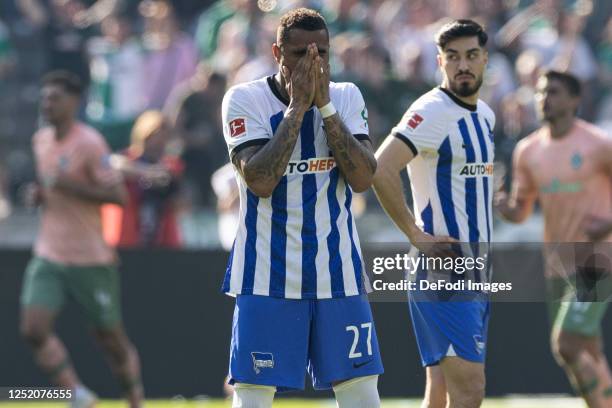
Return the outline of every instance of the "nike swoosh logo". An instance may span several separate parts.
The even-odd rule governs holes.
[[[372,362],[373,361],[372,359],[364,362],[358,363],[357,362],[353,363],[353,367],[356,369],[357,369],[366,365]]]

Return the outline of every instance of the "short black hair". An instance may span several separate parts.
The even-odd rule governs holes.
[[[478,37],[478,42],[480,47],[484,47],[487,43],[488,37],[482,26],[472,20],[466,19],[459,19],[446,24],[440,29],[436,36],[436,44],[443,51],[449,42],[462,37]]]
[[[320,13],[314,10],[306,8],[297,8],[286,13],[281,17],[279,26],[277,32],[277,40],[279,44],[288,40],[290,29],[301,29],[311,31],[325,30],[330,35],[324,18]]]
[[[580,97],[581,93],[581,84],[579,79],[574,75],[568,72],[563,72],[550,69],[543,72],[541,76],[546,78],[560,81],[565,86],[571,96],[575,97]]]
[[[82,96],[84,89],[82,82],[78,75],[69,71],[63,70],[56,70],[48,73],[43,77],[42,82],[42,86],[51,85],[56,85],[60,86],[68,93],[78,97]]]

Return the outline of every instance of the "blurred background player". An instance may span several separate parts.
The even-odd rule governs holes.
[[[299,8],[282,15],[272,51],[279,68],[278,74],[232,87],[226,94],[222,105],[224,132],[240,189],[240,222],[222,290],[237,295],[234,318],[230,362],[230,383],[235,385],[233,407],[270,408],[276,391],[303,389],[305,369],[310,373],[315,389],[333,389],[339,408],[375,408],[380,406],[377,385],[378,375],[383,372],[374,324],[367,297],[362,255],[351,209],[352,194],[369,188],[376,166],[368,133],[366,106],[359,90],[353,83],[334,83],[329,80],[329,33],[323,17],[314,10]]]
[[[443,83],[414,102],[376,153],[378,166],[374,181],[375,192],[388,215],[413,244],[428,257],[454,257],[458,255],[448,242],[470,242],[473,256],[483,253],[478,243],[489,243],[491,238],[491,216],[493,147],[492,130],[495,125],[495,116],[489,106],[478,98],[488,57],[486,48],[487,36],[480,25],[470,20],[456,20],[442,27],[436,38],[439,52],[438,63],[443,75]],[[410,291],[409,305],[418,346],[428,376],[423,407],[479,407],[484,396],[485,384],[484,366],[489,312],[488,297],[483,293],[468,293],[463,301],[444,299],[442,294]],[[454,282],[461,280],[484,281],[489,279],[487,270],[461,274],[451,271],[436,271],[420,269],[415,279],[443,279]],[[414,215],[409,209],[402,191],[400,173],[407,165],[414,199]]]
[[[227,88],[226,78],[213,70],[205,62],[201,62],[195,74],[188,80],[175,87],[165,104],[164,111],[171,121],[173,134],[173,146],[179,143],[181,152],[180,158],[184,165],[184,170],[181,180],[181,240],[183,245],[196,246],[216,240],[217,236],[221,245],[229,251],[234,240],[236,228],[225,229],[223,216],[218,218],[218,234],[214,233],[214,221],[207,209],[212,209],[217,199],[211,192],[219,193],[212,179],[214,172],[224,165],[228,166],[230,180],[237,192],[237,187],[233,172],[233,166],[228,160],[227,149],[222,137],[221,102]],[[229,247],[225,246],[229,239]],[[233,218],[237,219],[237,212]]]
[[[126,180],[127,202],[123,207],[115,205],[105,205],[103,209],[104,238],[112,245],[124,248],[152,247],[177,248],[182,244],[177,221],[179,185],[184,166],[181,160],[167,151],[171,133],[169,122],[161,111],[146,111],[138,117],[132,130],[131,145],[124,154],[116,154],[112,156],[112,165],[120,170]]]
[[[81,100],[82,86],[76,75],[62,71],[55,71],[44,77],[41,95],[41,112],[48,125],[40,129],[32,138],[39,184],[35,192],[42,205],[42,219],[34,250],[34,257],[27,267],[22,288],[21,333],[32,348],[36,362],[49,377],[54,385],[74,389],[73,407],[90,407],[95,403],[95,395],[84,386],[77,375],[64,345],[53,330],[54,322],[66,299],[73,298],[84,310],[93,328],[93,334],[107,356],[112,369],[122,386],[132,408],[140,407],[144,391],[140,381],[140,365],[137,351],[126,336],[121,321],[117,256],[106,244],[102,236],[100,205],[106,202],[121,204],[125,203],[126,195],[121,176],[110,164],[108,147],[99,133],[75,119]]]
[[[552,325],[551,343],[556,360],[565,370],[572,384],[591,408],[612,407],[612,381],[607,361],[603,351],[601,335],[601,324],[612,290],[612,277],[610,273],[612,229],[612,140],[600,129],[576,117],[580,100],[581,88],[579,80],[574,75],[551,70],[543,74],[538,81],[536,100],[539,113],[544,125],[518,144],[514,153],[512,191],[510,195],[502,191],[496,192],[495,205],[501,216],[512,222],[524,222],[532,213],[536,199],[540,202],[544,216],[544,235],[549,309]],[[575,293],[586,280],[592,281],[584,289],[594,289],[594,297],[580,298],[588,293]]]

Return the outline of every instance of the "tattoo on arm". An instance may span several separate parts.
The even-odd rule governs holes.
[[[325,129],[328,144],[340,169],[350,183],[355,180],[366,176],[371,177],[374,173],[376,169],[376,162],[371,144],[369,141],[362,143],[354,137],[336,113],[328,118],[324,119]]]
[[[291,112],[288,110],[284,118],[279,125],[273,138],[263,146],[257,146],[249,147],[237,153],[232,157],[232,161],[243,177],[249,188],[253,189],[252,187],[256,185],[271,191],[278,183],[285,172],[287,166],[297,140],[303,117],[303,113]]]

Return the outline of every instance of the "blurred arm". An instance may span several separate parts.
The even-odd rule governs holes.
[[[58,178],[53,186],[58,189],[65,192],[87,200],[102,203],[111,203],[123,206],[127,200],[127,192],[123,183],[117,183],[111,186],[102,186],[89,183],[65,179],[67,178]]]
[[[513,177],[511,191],[510,195],[503,191],[496,191],[494,199],[494,206],[501,217],[506,220],[515,223],[520,223],[527,219],[533,211],[534,205],[537,198],[537,189],[531,173],[526,163],[525,150],[523,143],[518,144],[513,154]]]
[[[411,149],[403,142],[390,134],[386,139],[376,153],[377,166],[373,181],[374,190],[383,208],[399,229],[412,241],[416,234],[420,231],[416,224],[414,215],[408,207],[403,192],[403,187],[400,173],[415,156]]]

